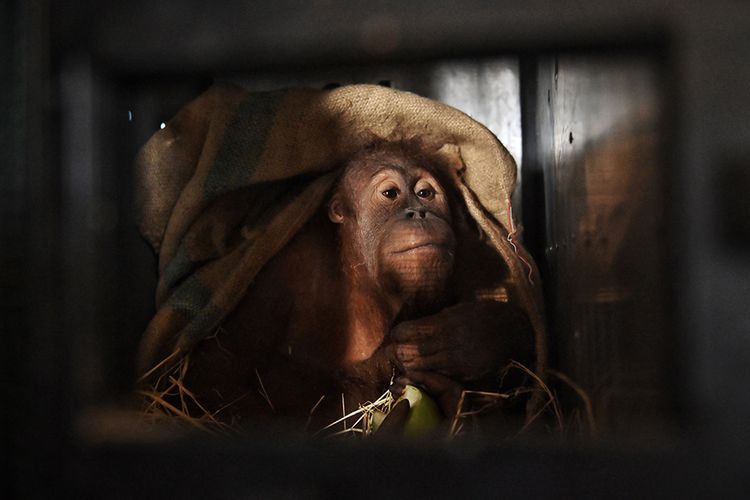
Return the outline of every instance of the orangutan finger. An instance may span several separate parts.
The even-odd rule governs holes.
[[[391,362],[395,360],[396,358],[395,349],[393,345],[389,343],[381,348],[382,352],[382,357],[386,360]]]
[[[463,388],[460,384],[449,378],[433,372],[414,371],[408,373],[412,382],[420,386],[427,392],[437,399],[443,413],[447,416],[452,417],[456,412]]]
[[[415,344],[419,355],[425,356],[443,351],[455,351],[459,348],[454,345],[453,339],[446,338],[446,336],[440,335],[432,335],[434,336],[424,338]]]
[[[451,357],[446,353],[441,351],[437,353],[424,356],[418,356],[407,361],[403,361],[403,366],[406,371],[421,370],[429,371],[430,370],[437,370],[443,372],[447,370],[450,371]]]
[[[397,344],[394,348],[395,354],[397,359],[402,363],[411,361],[420,355],[420,350],[417,345],[411,344]]]
[[[408,375],[411,382],[422,387],[428,392],[434,396],[438,397],[461,386],[450,378],[434,372],[418,371],[410,371]]]
[[[406,386],[412,383],[411,379],[407,377],[402,375],[403,376],[396,377],[393,382],[389,388],[389,390],[394,398],[400,397],[404,390]]]
[[[376,434],[380,436],[390,435],[394,435],[400,432],[403,428],[409,413],[410,408],[408,400],[402,400],[394,406],[392,408],[381,424]]]
[[[436,328],[434,324],[426,324],[422,322],[412,321],[408,321],[397,324],[391,331],[391,337],[395,343],[407,343],[416,342],[434,335]]]

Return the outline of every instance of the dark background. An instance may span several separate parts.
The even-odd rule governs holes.
[[[4,469],[11,472],[1,491],[4,498],[29,498],[53,496],[136,498],[156,496],[282,498],[346,496],[518,496],[543,497],[710,495],[746,497],[750,407],[745,387],[750,357],[750,211],[746,195],[750,189],[750,6],[740,2],[594,1],[341,2],[336,0],[257,2],[67,2],[6,0],[0,8],[0,104],[2,243],[3,377],[7,390],[2,407]],[[658,193],[646,216],[663,222],[651,228],[644,255],[658,273],[655,317],[627,318],[627,309],[595,309],[592,315],[616,325],[649,322],[644,350],[615,373],[653,369],[654,390],[634,397],[638,407],[661,405],[645,423],[621,405],[607,434],[597,441],[558,441],[418,447],[390,444],[366,447],[308,443],[266,433],[240,441],[142,434],[91,435],[82,417],[92,405],[116,404],[128,392],[132,353],[151,311],[154,270],[148,249],[133,233],[131,160],[153,127],[210,84],[215,75],[301,75],[333,68],[424,64],[445,58],[483,58],[511,55],[520,59],[524,129],[524,219],[528,244],[554,287],[548,302],[559,334],[552,345],[555,362],[565,366],[568,328],[575,309],[558,308],[565,293],[553,266],[565,261],[545,252],[556,233],[540,229],[542,219],[559,216],[550,200],[567,192],[544,177],[562,164],[545,164],[540,104],[561,57],[615,60],[641,57],[655,65],[660,99]],[[617,391],[631,391],[634,378],[624,378]],[[600,362],[583,353],[584,366],[598,368]],[[140,118],[132,123],[119,119],[131,110]]]

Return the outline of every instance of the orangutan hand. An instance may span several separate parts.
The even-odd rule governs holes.
[[[451,378],[461,383],[474,382],[490,378],[496,378],[500,370],[511,359],[529,364],[533,357],[533,337],[531,327],[525,314],[517,307],[511,304],[492,301],[483,302],[463,303],[447,308],[437,314],[397,324],[391,331],[395,360],[399,368],[406,374],[413,371],[435,372]]]

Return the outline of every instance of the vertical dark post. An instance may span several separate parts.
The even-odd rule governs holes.
[[[519,63],[520,85],[523,164],[523,182],[521,188],[523,238],[524,245],[534,258],[540,271],[546,304],[553,304],[550,294],[554,288],[550,282],[551,276],[549,270],[548,256],[546,252],[547,242],[547,208],[545,188],[545,180],[541,144],[541,132],[540,107],[548,104],[540,101],[539,92],[539,56],[528,54],[520,57]],[[551,364],[556,364],[556,344],[548,341],[548,359]],[[547,308],[548,337],[554,338],[551,334],[554,325],[553,319],[554,309]]]
[[[49,4],[43,0],[3,2],[0,30],[2,38],[0,46],[4,68],[0,82],[1,115],[0,136],[4,158],[0,190],[0,216],[2,220],[2,265],[4,285],[2,300],[4,370],[8,371],[9,391],[3,405],[4,459],[8,461],[4,468],[11,482],[4,482],[0,496],[7,498],[44,498],[52,486],[58,496],[65,496],[64,459],[70,422],[66,399],[66,332],[60,320],[62,288],[60,278],[59,165],[54,161],[53,146],[55,111],[50,81]]]
[[[537,96],[538,90],[538,77],[537,73],[538,61],[536,56],[527,55],[520,58],[521,119],[524,164],[523,168],[524,182],[522,186],[522,206],[524,234],[524,244],[541,266],[544,260],[545,220],[544,180],[538,145],[537,110],[539,105]]]

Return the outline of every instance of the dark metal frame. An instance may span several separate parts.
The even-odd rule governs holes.
[[[746,368],[750,319],[743,299],[750,295],[750,255],[721,238],[711,221],[738,216],[722,212],[721,196],[742,196],[750,186],[737,186],[732,193],[717,193],[714,178],[726,158],[749,163],[750,65],[750,8],[733,2],[705,5],[689,2],[668,12],[659,2],[579,1],[567,7],[548,0],[525,2],[491,1],[384,3],[330,1],[300,7],[290,0],[262,5],[231,1],[223,9],[198,1],[83,4],[79,14],[65,2],[7,1],[0,8],[1,58],[6,68],[0,80],[2,169],[2,249],[3,287],[3,369],[10,387],[2,408],[5,470],[11,472],[11,482],[3,486],[3,498],[60,496],[133,498],[159,496],[217,497],[378,496],[634,496],[740,494],[749,487],[744,472],[750,403],[737,370]],[[160,441],[91,443],[81,440],[75,424],[87,398],[77,384],[87,376],[71,363],[74,338],[97,325],[80,321],[92,308],[104,325],[114,319],[92,305],[107,303],[106,290],[127,297],[128,290],[117,290],[117,275],[78,274],[86,265],[126,274],[111,265],[122,255],[122,237],[83,223],[99,209],[76,205],[74,186],[60,159],[67,146],[60,138],[67,130],[58,76],[73,54],[83,54],[92,82],[192,75],[197,86],[214,70],[292,69],[312,65],[400,61],[439,56],[471,56],[592,48],[662,50],[673,67],[669,168],[675,313],[680,345],[683,426],[655,439],[623,444],[608,441],[583,447],[550,443],[406,447],[390,443],[368,448],[276,440],[263,435],[243,442],[194,438]],[[363,48],[361,30],[368,22],[396,26],[398,44],[388,54],[372,53]],[[103,197],[124,178],[113,177],[93,186]],[[102,145],[123,130],[102,130]],[[97,280],[103,288],[80,289]]]

